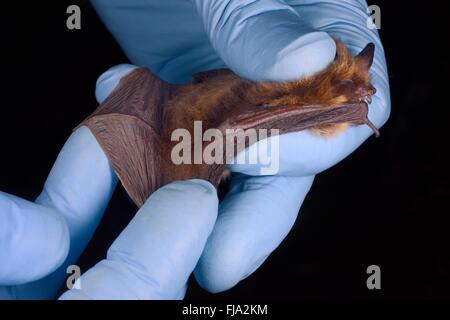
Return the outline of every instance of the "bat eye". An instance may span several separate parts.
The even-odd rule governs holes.
[[[338,83],[340,85],[346,86],[350,86],[354,85],[354,84],[353,80],[347,79],[343,79],[345,80],[339,80]]]

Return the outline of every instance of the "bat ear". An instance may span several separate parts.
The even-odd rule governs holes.
[[[371,66],[373,62],[375,49],[375,45],[373,43],[369,43],[355,58],[356,59],[363,62],[364,65],[366,66],[367,70],[370,69]]]

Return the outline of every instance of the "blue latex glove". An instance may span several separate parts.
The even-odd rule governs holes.
[[[116,185],[117,179],[105,155],[93,136],[87,128],[81,128],[71,135],[58,157],[51,171],[41,194],[34,203],[5,193],[0,193],[0,287],[0,298],[24,298],[37,299],[54,298],[57,291],[64,282],[66,274],[66,266],[75,262],[90,239],[99,221]]]
[[[129,224],[112,245],[108,251],[107,257],[84,274],[80,279],[80,289],[72,289],[62,295],[61,299],[180,299],[184,297],[186,291],[188,279],[194,268],[201,254],[207,239],[213,228],[217,214],[218,200],[215,187],[208,182],[203,180],[174,181],[153,193]]]
[[[167,0],[147,5],[139,1],[93,1],[99,14],[134,64],[148,66],[165,80],[176,82],[187,81],[193,72],[226,66],[223,61],[237,73],[248,78],[281,80],[309,74],[325,67],[334,58],[334,44],[325,32],[340,38],[356,53],[368,42],[374,42],[377,48],[374,66],[371,70],[374,83],[378,91],[370,108],[369,119],[379,127],[387,120],[390,104],[386,68],[381,44],[376,33],[366,28],[365,1],[291,1],[291,7],[280,1],[197,1]],[[315,174],[335,164],[359,146],[371,133],[365,126],[353,128],[332,140],[322,140],[304,132],[283,135],[280,139],[280,170],[278,176],[264,177],[250,177],[238,174],[233,178],[231,191],[219,208],[219,216],[195,271],[199,284],[213,292],[228,289],[255,270],[278,245],[291,227]],[[115,185],[116,178],[95,140],[86,128],[81,128],[71,137],[61,153],[50,175],[43,193],[34,204],[1,193],[1,208],[7,208],[6,222],[23,227],[27,210],[32,214],[46,216],[55,231],[40,231],[41,225],[29,225],[33,235],[29,242],[2,229],[0,235],[6,248],[1,250],[1,261],[10,261],[5,273],[0,268],[0,283],[11,285],[0,291],[9,296],[28,297],[51,297],[65,275],[63,267],[49,277],[26,285],[12,286],[39,278],[58,266],[68,249],[65,227],[70,231],[70,252],[65,264],[75,261],[94,230]],[[151,297],[170,298],[182,296],[184,279],[199,251],[194,248],[189,253],[185,251],[177,227],[172,234],[163,222],[149,223],[159,230],[158,223],[168,233],[161,236],[163,246],[177,249],[172,253],[164,252],[170,261],[190,257],[187,264],[181,263],[165,272],[157,267],[171,265],[160,251],[151,251],[139,244],[155,241],[139,231],[140,217],[151,216],[145,208],[174,212],[170,206],[152,205],[151,197],[137,217],[113,245],[107,259],[86,273],[82,282],[82,291],[69,291],[64,297],[111,297],[111,289],[121,292],[127,297]],[[24,267],[30,261],[14,260],[16,251],[8,250],[12,245],[25,247],[21,252],[33,252],[29,259],[38,264],[32,268],[33,272]],[[199,230],[198,239],[206,239],[209,225],[214,219],[214,214],[205,214],[205,220],[195,230]],[[62,249],[56,246],[53,254],[31,247],[37,242],[34,237],[43,238],[42,243],[61,244]],[[114,83],[128,67],[123,66],[102,77],[105,83]],[[259,166],[232,166],[233,171],[253,175],[261,173]],[[110,92],[110,88],[96,91],[100,100]],[[167,285],[155,293],[150,283]],[[119,263],[114,262],[117,257],[127,257]],[[164,281],[174,276],[176,282]],[[184,185],[186,192],[190,192],[189,185]],[[43,264],[42,257],[51,257]],[[120,284],[115,283],[117,277],[121,279]],[[258,53],[258,59],[254,59],[254,53]]]

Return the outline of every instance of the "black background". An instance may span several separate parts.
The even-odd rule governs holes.
[[[439,82],[439,75],[449,74],[448,53],[444,47],[448,39],[440,20],[432,16],[432,4],[421,1],[371,1],[382,8],[382,37],[387,57],[392,92],[392,112],[389,121],[382,129],[380,139],[371,138],[349,157],[336,166],[318,176],[302,207],[300,216],[290,234],[259,270],[234,288],[224,293],[213,295],[202,290],[192,278],[187,299],[274,298],[437,298],[450,296],[448,247],[450,227],[447,200],[450,194],[448,171],[449,126],[448,95],[445,81]],[[66,9],[70,2],[59,1],[50,5],[43,2],[28,4],[21,2],[1,4],[2,81],[0,119],[0,190],[31,200],[38,195],[58,153],[74,127],[97,107],[94,92],[96,78],[111,66],[128,61],[86,0],[82,2],[82,29],[71,31],[66,28]],[[105,256],[106,250],[136,211],[119,186],[93,239],[78,263],[83,271]],[[380,265],[382,272],[382,290],[369,291],[366,287],[366,267],[373,264]],[[436,87],[440,104],[434,103],[432,91]]]

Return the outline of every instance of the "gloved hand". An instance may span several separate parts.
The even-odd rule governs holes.
[[[140,6],[138,11],[134,1],[114,0],[93,0],[93,4],[101,18],[134,64],[148,67],[166,81],[175,82],[189,81],[192,73],[204,70],[227,67],[243,77],[255,80],[288,80],[311,74],[326,67],[335,57],[335,46],[332,38],[338,38],[345,43],[353,54],[357,54],[370,41],[376,46],[375,59],[370,71],[373,84],[378,89],[369,108],[369,119],[379,128],[385,123],[390,113],[390,100],[388,78],[383,48],[377,32],[367,27],[367,5],[365,0],[220,0],[162,1],[153,7]],[[351,153],[373,133],[367,126],[356,126],[331,139],[318,138],[306,131],[281,135],[279,143],[279,170],[276,176],[260,176],[261,165],[230,165],[231,170],[235,172],[230,191],[220,206],[218,218],[195,272],[198,282],[206,289],[212,292],[222,291],[230,288],[254,271],[280,243],[287,234],[295,221],[302,202],[312,183],[314,175],[334,165]],[[260,147],[260,143],[250,147],[246,152]]]
[[[264,1],[230,1],[196,0],[196,4],[212,44],[226,64],[236,72],[248,78],[259,79],[286,80],[309,74],[326,66],[334,56],[335,52],[329,36],[341,39],[355,55],[369,42],[374,42],[376,49],[374,63],[370,71],[372,82],[378,91],[369,107],[369,119],[379,128],[387,121],[390,110],[389,86],[383,48],[377,32],[367,27],[367,5],[365,0],[320,0]],[[332,139],[325,139],[312,135],[306,131],[281,135],[279,143],[279,173],[273,177],[258,177],[260,167],[248,165],[232,165],[230,170],[254,176],[240,176],[232,182],[231,191],[220,206],[218,220],[195,271],[196,278],[203,287],[213,292],[223,291],[230,288],[257,269],[288,233],[294,222],[302,202],[311,185],[314,175],[334,165],[351,153],[373,133],[367,126],[357,126],[350,129]],[[259,147],[253,144],[247,151]],[[322,32],[311,33],[311,28]]]
[[[81,127],[73,133],[63,148],[45,184],[44,190],[34,203],[5,193],[0,193],[0,286],[0,299],[38,299],[53,298],[65,279],[67,266],[76,262],[95,230],[117,182],[117,178],[106,157],[88,127]],[[215,188],[209,182],[201,180],[177,181],[165,186],[152,195],[109,249],[107,257],[85,273],[79,280],[80,288],[67,291],[61,298],[66,299],[177,299],[184,297],[186,283],[200,256],[216,220],[218,200]],[[96,94],[100,103],[117,84],[121,76],[131,70],[129,66],[110,69],[99,78]]]
[[[382,47],[377,33],[366,28],[365,1],[290,1],[291,6],[276,0],[246,1],[197,0],[192,3],[181,0],[162,1],[157,4],[157,10],[152,6],[141,6],[136,10],[136,2],[121,0],[111,1],[97,0],[92,2],[103,20],[134,64],[148,66],[165,80],[176,82],[188,81],[192,72],[228,66],[242,76],[258,80],[282,80],[310,74],[325,67],[334,57],[334,43],[327,34],[340,38],[355,54],[369,42],[374,42],[377,49],[371,73],[377,92],[369,113],[370,120],[379,127],[388,119],[390,104],[387,74]],[[372,133],[364,125],[350,129],[333,139],[324,140],[303,132],[287,134],[280,137],[280,170],[277,176],[258,177],[260,170],[259,166],[235,165],[230,168],[237,173],[233,179],[230,192],[220,206],[218,218],[195,271],[196,278],[203,287],[213,292],[228,289],[255,270],[280,243],[291,227],[315,174],[335,164],[359,146]],[[27,212],[44,216],[54,231],[46,231],[40,223],[35,227],[18,218],[18,230],[32,229],[53,251],[37,251],[27,239],[2,230],[0,236],[6,235],[5,255],[12,263],[7,267],[0,266],[0,282],[12,285],[37,279],[59,264],[68,248],[62,215],[68,226],[71,242],[69,257],[64,265],[75,261],[95,228],[114,187],[116,178],[99,147],[88,130],[81,128],[71,137],[61,153],[50,175],[43,193],[34,204],[2,194],[0,208],[6,207],[11,213],[5,217],[14,223],[16,217],[25,216]],[[141,240],[145,243],[146,235],[136,232],[136,251],[118,254],[134,233],[127,231],[112,245],[112,262],[102,262],[86,274],[81,286],[87,286],[88,291],[68,293],[63,297],[100,297],[115,286],[113,275],[122,274],[120,288],[136,297],[169,297],[182,296],[180,286],[189,267],[169,270],[165,276],[174,276],[171,272],[179,271],[181,280],[165,291],[178,294],[166,295],[160,292],[153,294],[145,290],[149,282],[172,284],[153,277],[152,269],[147,267],[145,251],[139,244]],[[64,266],[51,276],[31,284],[6,288],[3,292],[20,297],[50,297],[65,276]],[[25,257],[26,261],[11,258],[17,254],[10,249],[15,242],[24,245],[22,252],[34,253]],[[22,267],[40,255],[49,257],[48,261],[32,268],[33,272]],[[136,263],[124,263],[120,268],[113,269],[116,256],[129,257]],[[178,247],[176,243],[180,238],[174,233],[171,248]],[[207,230],[210,217],[200,229]],[[91,277],[98,272],[105,277]],[[105,291],[94,291],[105,285]],[[97,96],[101,97],[103,91],[98,89]],[[172,237],[162,236],[170,243]],[[144,208],[140,216],[148,215]],[[155,257],[148,252],[153,262]],[[136,276],[145,281],[136,281]],[[193,250],[193,258],[198,250]]]
[[[108,251],[107,257],[88,271],[79,279],[80,289],[71,289],[62,295],[61,299],[182,299],[185,294],[188,279],[194,268],[201,254],[207,239],[213,228],[217,214],[218,200],[215,187],[205,180],[189,180],[174,182],[163,187],[153,193],[129,224],[112,245]]]
[[[0,287],[0,298],[21,298],[38,299],[53,298],[65,279],[67,265],[75,262],[90,239],[103,213],[117,182],[116,176],[105,155],[93,136],[87,128],[81,128],[72,134],[60,153],[51,171],[40,196],[32,202],[4,193],[0,193]]]

